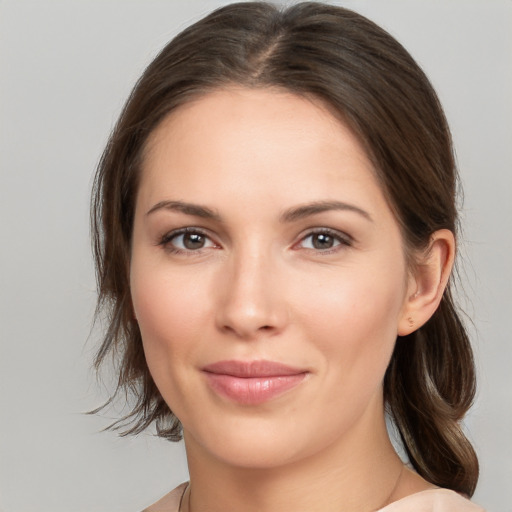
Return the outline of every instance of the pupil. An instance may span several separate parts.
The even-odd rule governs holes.
[[[313,244],[314,248],[319,249],[327,249],[332,247],[334,242],[334,240],[332,236],[324,234],[316,234],[313,238]]]
[[[203,247],[204,245],[204,236],[200,234],[188,233],[190,234],[185,234],[183,240],[184,246],[188,249],[198,249]]]

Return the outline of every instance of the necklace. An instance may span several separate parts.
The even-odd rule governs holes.
[[[374,512],[377,512],[386,506],[390,504],[390,500],[396,491],[402,478],[403,473],[405,465],[402,464],[397,478],[390,492],[386,498],[383,502]],[[190,483],[185,489],[180,499],[178,510],[178,512],[190,512]]]
[[[185,489],[181,496],[179,503],[178,510],[178,512],[184,512],[184,509],[182,509],[183,501],[184,503],[185,494],[187,494],[187,505],[186,509],[188,512],[189,508],[189,501],[188,497],[189,493],[189,488],[190,484],[188,484]]]
[[[396,491],[402,478],[403,473],[405,466],[402,462],[401,466],[400,471],[393,487],[391,491],[384,502],[380,505],[376,511],[377,512],[386,506],[389,505],[392,497]]]

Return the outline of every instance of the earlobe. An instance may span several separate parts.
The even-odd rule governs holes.
[[[397,332],[399,336],[404,336],[412,333],[426,323],[434,313],[439,305],[448,282],[453,266],[455,255],[455,241],[453,233],[449,230],[443,229],[432,234],[428,249],[417,257],[417,262],[409,280],[409,284],[398,324]]]

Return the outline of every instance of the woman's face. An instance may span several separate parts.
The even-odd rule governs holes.
[[[149,370],[163,397],[183,424],[187,444],[227,463],[247,467],[269,467],[293,461],[373,435],[383,418],[382,380],[392,352],[411,286],[406,265],[400,229],[374,176],[371,163],[355,136],[318,102],[275,90],[232,88],[211,93],[174,111],[153,133],[148,143],[136,205],[130,277],[134,312],[139,323]]]

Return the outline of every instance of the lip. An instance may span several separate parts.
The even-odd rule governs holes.
[[[309,372],[305,369],[292,367],[281,363],[266,360],[248,361],[241,361],[232,360],[228,361],[220,361],[206,366],[202,368],[211,389],[224,397],[241,404],[256,405],[269,401],[298,386],[304,379]]]

